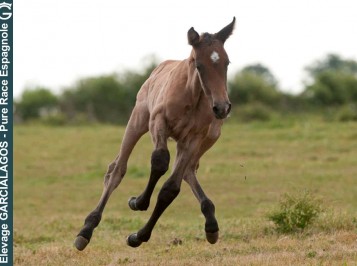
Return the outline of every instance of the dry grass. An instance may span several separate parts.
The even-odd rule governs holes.
[[[154,206],[146,212],[131,212],[127,206],[127,198],[140,193],[146,184],[150,163],[151,144],[148,136],[139,143],[129,163],[128,174],[107,205],[102,222],[95,232],[90,244],[84,252],[74,250],[73,241],[89,211],[95,207],[101,193],[102,177],[107,165],[116,155],[124,128],[107,126],[51,128],[43,127],[15,127],[15,215],[14,219],[15,265],[30,265],[357,265],[357,232],[356,227],[357,207],[357,123],[328,123],[304,120],[248,124],[244,125],[230,124],[226,125],[221,139],[200,163],[199,177],[204,188],[215,204],[221,237],[217,245],[209,245],[204,238],[204,220],[199,207],[188,186],[184,183],[180,195],[164,214],[154,231],[151,240],[136,249],[126,246],[125,237],[139,229],[147,220]],[[327,211],[320,216],[312,227],[302,233],[286,235],[278,234],[266,218],[267,213],[276,206],[281,195],[307,189],[322,199]],[[154,205],[158,190],[166,178],[159,181],[152,200]]]
[[[154,238],[151,242],[137,249],[133,249],[125,245],[122,236],[116,241],[105,236],[102,245],[95,243],[84,252],[79,252],[73,249],[69,243],[63,243],[59,242],[42,245],[34,251],[24,248],[17,249],[16,264],[21,265],[144,265],[355,265],[357,260],[356,247],[357,233],[339,231],[333,234],[318,234],[306,237],[288,236],[275,236],[258,238],[247,241],[239,241],[223,240],[213,246],[206,243],[202,240],[192,241],[182,240],[182,245],[175,245],[172,241],[166,242],[162,239]]]

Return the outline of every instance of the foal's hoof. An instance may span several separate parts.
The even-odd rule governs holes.
[[[89,241],[89,240],[84,237],[80,235],[79,234],[75,240],[74,244],[76,248],[80,251],[84,250],[87,245],[88,245]]]
[[[136,197],[132,197],[128,200],[128,204],[131,209],[135,211],[138,211],[139,210],[136,205],[136,201],[137,199]]]
[[[206,233],[206,237],[207,241],[211,244],[215,244],[218,241],[219,235],[218,231],[213,233],[207,232]]]
[[[126,240],[128,246],[135,247],[133,248],[139,247],[142,243],[143,242],[139,240],[136,233],[129,235]]]

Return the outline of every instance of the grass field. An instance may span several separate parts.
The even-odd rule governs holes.
[[[81,227],[86,216],[96,205],[102,191],[102,178],[108,164],[116,156],[125,127],[103,125],[74,127],[16,126],[14,132],[15,144],[14,235],[15,265],[357,265],[357,123],[328,123],[318,120],[299,119],[293,120],[240,124],[225,124],[220,141],[201,159],[198,176],[203,187],[216,206],[216,214],[220,228],[220,241],[213,246],[204,240],[204,219],[199,206],[187,184],[183,183],[181,193],[160,219],[154,230],[150,241],[135,249],[126,246],[126,236],[140,229],[152,212],[158,191],[168,175],[163,176],[154,193],[151,206],[147,212],[132,212],[127,205],[128,197],[140,194],[146,185],[149,170],[152,147],[149,136],[144,137],[133,152],[126,177],[110,199],[100,224],[86,250],[79,252],[73,246],[73,240]],[[284,193],[299,193],[307,189],[321,201],[325,210],[310,228],[301,233],[281,234],[275,232],[273,223],[267,220],[267,214],[278,205],[279,200]],[[174,143],[170,142],[170,151],[174,158]]]

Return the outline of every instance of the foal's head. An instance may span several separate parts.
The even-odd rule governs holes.
[[[200,36],[194,29],[193,26],[188,32],[188,42],[193,48],[193,57],[195,65],[200,81],[202,87],[207,97],[211,100],[212,108],[216,118],[221,119],[226,118],[231,109],[231,104],[228,97],[227,90],[227,70],[229,63],[229,59],[224,47],[224,43],[232,33],[235,22],[235,17],[233,21],[228,25],[218,32],[214,34],[205,33]]]

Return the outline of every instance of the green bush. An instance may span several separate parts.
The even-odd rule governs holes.
[[[343,122],[353,121],[357,121],[357,105],[355,104],[350,104],[342,107],[341,107],[337,113],[337,120]]]
[[[313,63],[309,66],[305,68],[311,79],[310,85],[306,86],[304,91],[301,96],[311,104],[321,106],[331,107],[332,106],[338,106],[350,103],[357,103],[357,61],[342,58],[338,55],[334,54],[329,54],[324,58]]]
[[[342,72],[330,71],[325,71],[316,76],[313,84],[307,86],[303,94],[307,100],[314,104],[325,106],[334,106],[342,105],[348,103],[357,101],[357,79],[355,75],[347,74]]]
[[[140,73],[128,71],[118,74],[105,75],[96,77],[84,78],[80,80],[73,86],[67,89],[62,93],[61,100],[61,110],[66,116],[71,123],[81,122],[90,123],[96,122],[107,123],[121,123],[126,124],[134,107],[137,93],[155,66],[152,62]]]
[[[277,90],[276,86],[269,83],[262,77],[253,73],[247,72],[238,72],[229,82],[229,97],[232,103],[239,104],[243,104],[255,102],[259,102],[263,103],[267,105],[273,106],[277,104],[281,98],[281,93]]]
[[[317,218],[322,209],[318,200],[312,196],[309,192],[305,192],[300,195],[295,196],[293,195],[285,194],[281,200],[279,208],[268,215],[268,219],[274,223],[278,232],[284,233],[288,233],[299,232],[303,230],[311,224],[315,218]]]
[[[80,114],[84,114],[85,118],[88,122],[94,122],[98,121],[107,123],[108,122],[112,123],[126,121],[134,105],[136,92],[124,87],[117,76],[113,75],[88,78],[79,80],[75,86],[64,91],[61,100],[61,109],[66,115],[69,121],[74,121]]]
[[[21,99],[15,103],[15,111],[18,116],[25,121],[28,120],[36,119],[40,117],[45,116],[49,113],[51,113],[58,108],[58,100],[57,96],[52,93],[49,89],[42,87],[34,87],[36,88],[25,89],[21,96]]]

